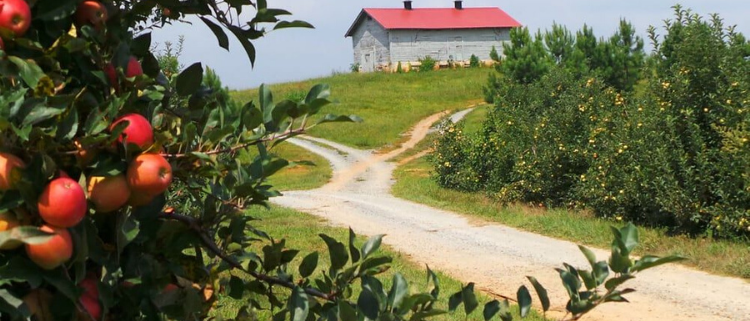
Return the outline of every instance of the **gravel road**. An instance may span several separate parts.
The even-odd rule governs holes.
[[[333,178],[327,185],[314,190],[285,192],[284,196],[271,199],[274,203],[322,217],[335,226],[351,227],[360,235],[387,234],[383,241],[418,264],[426,264],[466,283],[475,281],[477,288],[497,296],[513,297],[527,275],[535,276],[548,289],[552,302],[553,317],[561,317],[567,298],[555,269],[565,262],[578,267],[588,268],[588,264],[574,243],[551,238],[471,218],[397,198],[391,195],[392,173],[396,165],[387,161],[411,148],[424,137],[435,122],[447,114],[440,113],[423,120],[412,129],[410,139],[398,149],[384,154],[356,149],[314,137],[305,137],[289,141],[327,158],[334,168]],[[626,296],[631,302],[607,304],[590,313],[584,320],[630,321],[651,320],[667,321],[678,320],[750,320],[750,284],[741,279],[716,276],[674,264],[646,271],[627,284],[638,291]],[[607,257],[607,251],[593,249],[600,260]],[[458,289],[445,289],[446,294]],[[454,121],[461,119],[454,114]]]

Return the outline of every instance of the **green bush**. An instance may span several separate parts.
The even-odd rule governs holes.
[[[401,62],[399,61],[397,65],[396,72],[397,73],[403,73],[403,68]]]
[[[470,68],[477,68],[481,67],[481,63],[479,59],[476,55],[472,54],[470,58],[469,63]]]
[[[495,106],[484,126],[481,138],[469,139],[456,135],[444,135],[437,141],[437,153],[462,159],[447,159],[455,168],[437,170],[438,180],[443,186],[471,191],[485,190],[508,202],[516,201],[588,208],[599,216],[667,227],[674,231],[732,237],[750,234],[750,119],[748,105],[750,97],[750,44],[741,34],[725,29],[716,15],[709,22],[677,6],[675,19],[667,23],[663,40],[650,33],[657,52],[649,59],[648,79],[638,82],[637,92],[621,91],[633,86],[637,74],[626,71],[645,60],[638,53],[638,39],[623,40],[632,30],[622,21],[620,32],[606,46],[631,48],[631,62],[605,63],[613,69],[624,69],[623,73],[574,68],[561,62],[535,80],[525,84],[509,66],[498,68],[505,73],[491,75],[485,93]],[[560,61],[569,46],[560,44]],[[581,53],[592,43],[588,44],[572,51]],[[558,35],[565,39],[565,32],[558,30]]]
[[[436,67],[437,61],[430,56],[426,56],[426,57],[419,59],[420,64],[419,69],[420,72],[424,72],[431,71]]]

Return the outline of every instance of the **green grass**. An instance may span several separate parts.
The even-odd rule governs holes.
[[[369,149],[393,146],[398,143],[403,133],[420,120],[437,112],[464,108],[473,103],[482,102],[482,87],[486,84],[487,75],[493,70],[488,68],[468,68],[463,69],[401,74],[373,73],[361,73],[341,74],[298,82],[270,85],[276,101],[280,101],[286,98],[303,98],[305,93],[315,84],[326,83],[331,86],[331,98],[340,103],[326,106],[321,113],[346,114],[356,114],[364,119],[364,123],[354,124],[327,124],[311,129],[310,134],[342,143],[354,147]],[[257,98],[257,89],[231,92],[232,97],[243,103]]]
[[[442,188],[431,178],[432,168],[427,159],[423,157],[399,167],[394,174],[397,181],[391,190],[395,196],[443,209],[449,210],[528,231],[600,248],[609,248],[612,236],[609,227],[613,225],[623,225],[624,223],[600,219],[583,212],[552,209],[542,209],[525,206],[502,206],[483,193],[468,193]],[[712,273],[750,279],[750,247],[749,243],[670,235],[663,229],[639,227],[641,243],[634,254],[638,255],[649,254],[661,256],[670,255],[680,255],[689,258],[684,264]]]
[[[492,105],[483,105],[477,107],[466,116],[460,123],[464,125],[463,131],[467,134],[471,134],[476,133],[481,131],[484,121],[489,113],[493,107]]]
[[[254,207],[248,214],[260,219],[254,223],[257,228],[265,231],[277,239],[285,238],[287,242],[287,247],[301,250],[296,259],[289,265],[290,271],[296,273],[301,259],[310,252],[315,251],[320,253],[319,266],[314,275],[320,275],[327,265],[329,258],[327,248],[318,234],[324,233],[346,244],[348,237],[348,230],[344,228],[338,228],[326,226],[324,221],[314,216],[289,209],[274,206],[269,210]],[[399,272],[408,280],[411,293],[428,291],[426,280],[426,268],[409,261],[406,257],[384,244],[376,255],[386,255],[394,258],[391,269],[379,277],[383,282],[386,289],[390,289],[390,281],[394,273]],[[460,282],[441,273],[436,271],[440,281],[442,304],[437,308],[446,309],[448,296],[461,288]],[[235,300],[227,297],[220,300],[222,306],[217,313],[226,317],[230,315],[230,311],[234,311],[247,304],[245,300]],[[468,318],[461,312],[434,319],[452,321],[467,320],[481,320],[481,306]],[[258,320],[270,320],[269,312],[260,310]],[[544,319],[535,314],[525,320],[539,321]],[[480,305],[487,302],[491,299],[480,294]],[[357,246],[361,246],[366,239],[360,236],[357,241]],[[354,285],[355,295],[359,293],[359,283]],[[513,311],[519,310],[515,306]]]
[[[295,163],[285,168],[271,176],[268,181],[272,185],[279,191],[313,189],[321,186],[328,182],[332,176],[332,170],[329,162],[324,158],[303,148],[285,142],[273,148],[272,152],[278,156]]]

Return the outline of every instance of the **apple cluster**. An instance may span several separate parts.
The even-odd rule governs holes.
[[[129,160],[126,172],[111,176],[88,176],[84,186],[61,170],[44,188],[38,198],[35,213],[29,213],[26,209],[20,208],[7,212],[0,212],[0,233],[21,226],[38,224],[40,230],[51,235],[45,242],[25,244],[25,251],[30,260],[43,269],[52,270],[70,260],[74,252],[74,243],[68,229],[77,225],[86,217],[87,213],[115,213],[127,206],[143,206],[151,203],[153,199],[167,190],[172,180],[172,171],[170,163],[154,149],[154,134],[150,121],[139,113],[128,113],[113,120],[109,130],[122,129],[112,146],[84,146],[79,139],[75,141],[77,163],[85,168],[99,153],[118,153],[126,149],[120,146],[138,146],[127,150],[142,151]],[[24,36],[32,20],[30,8],[26,0],[0,0],[0,32],[6,39],[0,38],[0,50],[5,50],[5,43]],[[18,189],[26,166],[21,156],[0,151],[0,192]],[[73,17],[75,27],[90,26],[97,30],[103,30],[108,17],[106,8],[101,2],[88,0],[80,3]],[[95,276],[89,276],[78,285],[84,290],[79,302],[95,320],[100,318],[101,310],[98,300],[97,281]],[[135,57],[131,57],[122,74],[127,82],[143,74],[142,66]],[[103,70],[114,90],[119,92],[120,80],[113,64],[108,63]],[[4,243],[0,250],[12,250],[24,245],[20,241]]]

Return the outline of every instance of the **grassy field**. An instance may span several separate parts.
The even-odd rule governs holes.
[[[284,142],[274,148],[271,152],[283,158],[295,163],[283,169],[270,177],[268,182],[280,191],[313,189],[323,185],[331,179],[332,175],[332,170],[329,162],[324,158],[307,150],[287,142]]]
[[[356,114],[364,119],[364,123],[325,125],[311,129],[310,134],[342,143],[354,147],[370,149],[392,146],[400,141],[402,134],[421,119],[440,111],[462,109],[473,103],[482,102],[482,86],[486,83],[487,75],[492,69],[486,68],[476,69],[469,68],[454,70],[442,70],[433,72],[398,74],[374,73],[359,73],[341,74],[298,82],[270,85],[276,102],[288,98],[301,99],[312,86],[319,83],[328,83],[331,87],[331,98],[339,103],[325,107],[322,113],[345,114]],[[232,97],[242,102],[257,99],[257,89],[231,92]]]
[[[565,210],[541,209],[524,206],[512,206],[508,207],[496,203],[487,195],[480,193],[466,193],[439,187],[431,177],[432,166],[424,156],[398,168],[394,175],[397,181],[392,190],[393,195],[439,208],[445,209],[541,234],[601,248],[609,248],[611,240],[609,226],[625,224],[593,217],[585,212],[574,212]],[[690,258],[685,264],[710,272],[724,275],[750,278],[750,243],[669,235],[665,230],[639,227],[641,242],[635,254],[652,254],[661,256],[673,254],[681,255]],[[482,121],[483,115],[473,113],[466,119],[465,132],[469,133],[481,129],[476,125]]]
[[[318,251],[320,255],[320,264],[314,275],[319,275],[326,267],[325,262],[329,261],[327,248],[318,234],[323,233],[345,243],[348,238],[348,230],[344,228],[327,227],[322,220],[311,215],[284,208],[274,207],[268,210],[257,207],[251,210],[249,214],[259,219],[255,226],[265,231],[277,239],[287,238],[287,247],[301,250],[296,259],[290,265],[290,271],[296,272],[296,268],[304,256],[313,251]],[[391,256],[394,260],[390,270],[383,274],[380,278],[386,289],[390,289],[390,281],[394,273],[399,272],[409,281],[409,287],[412,293],[427,291],[427,276],[425,267],[410,262],[407,258],[384,245],[377,254]],[[446,309],[448,296],[462,288],[460,282],[445,275],[437,272],[441,286],[441,292],[442,304],[437,308]],[[220,300],[224,306],[217,312],[221,315],[229,317],[229,311],[234,311],[247,304],[245,300],[235,300],[227,297]],[[465,320],[482,320],[480,306],[470,318],[466,318],[462,307],[458,309],[460,312],[434,319],[438,320],[454,321]],[[270,316],[267,311],[260,311],[258,320],[271,320]],[[543,320],[541,316],[534,315],[524,320],[538,321]],[[492,299],[479,294],[480,305]],[[366,239],[362,237],[358,237],[357,246],[361,246]],[[359,284],[355,284],[355,295],[359,293]],[[514,306],[513,310],[517,312],[518,308]],[[523,280],[518,280],[520,285]],[[519,318],[516,313],[514,318]]]

